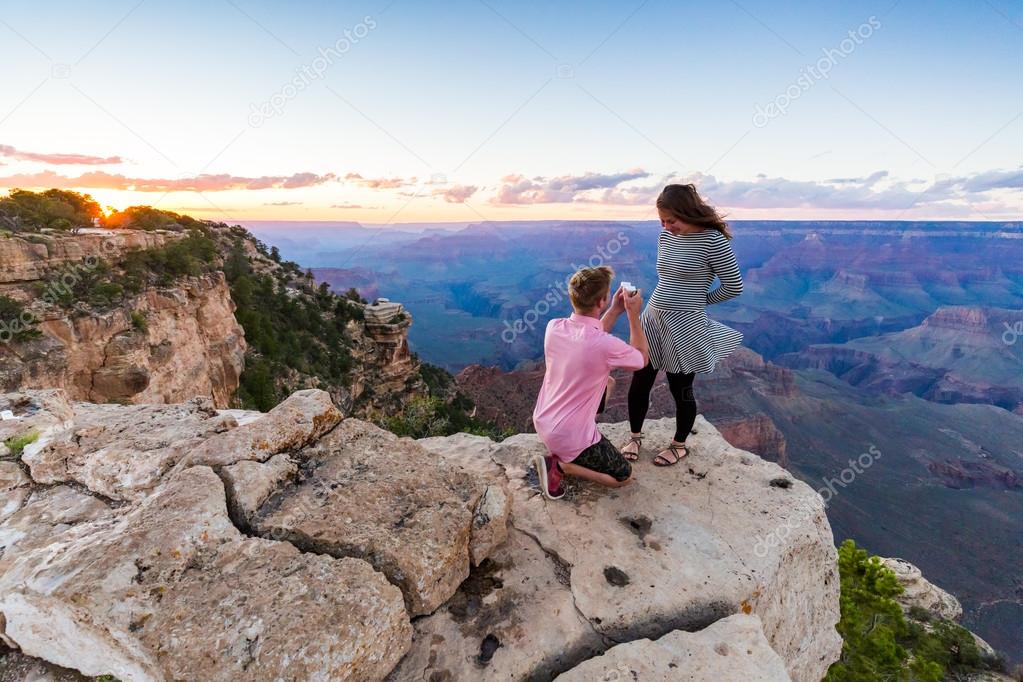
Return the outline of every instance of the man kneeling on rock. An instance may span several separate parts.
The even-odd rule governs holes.
[[[533,422],[537,433],[550,452],[548,456],[535,456],[535,463],[542,491],[550,500],[564,496],[563,475],[575,476],[611,487],[619,487],[631,482],[631,465],[617,448],[597,430],[596,415],[603,410],[611,384],[610,371],[616,367],[638,371],[648,362],[647,342],[640,320],[643,299],[640,290],[627,291],[620,287],[612,297],[610,287],[614,272],[609,266],[582,268],[569,281],[569,295],[574,312],[567,318],[552,319],[547,325],[544,343],[546,372],[533,414]],[[631,339],[628,344],[609,333],[623,310],[628,315]],[[600,315],[614,298],[609,310]]]

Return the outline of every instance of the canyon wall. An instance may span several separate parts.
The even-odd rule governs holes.
[[[131,250],[157,248],[181,237],[180,233],[121,230],[100,230],[77,235],[58,234],[32,235],[35,242],[16,237],[0,238],[0,293],[25,305],[22,320],[4,320],[5,329],[15,329],[30,317],[34,333],[23,338],[5,336],[0,346],[0,391],[27,388],[62,388],[74,400],[129,403],[172,403],[198,396],[210,397],[217,407],[227,407],[239,383],[246,346],[243,332],[234,316],[235,307],[222,271],[182,278],[167,286],[149,287],[112,305],[97,306],[74,300],[69,304],[57,304],[57,296],[105,262],[115,262]]]

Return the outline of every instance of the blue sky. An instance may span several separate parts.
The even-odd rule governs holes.
[[[130,0],[100,3],[0,4],[0,55],[6,68],[0,113],[0,186],[79,188],[118,208],[140,202],[214,218],[391,221],[651,217],[652,202],[663,183],[694,180],[710,200],[736,217],[1021,219],[1023,213],[1023,3],[998,0],[967,2],[588,2],[412,2],[280,3],[231,0],[172,2]],[[827,78],[807,66],[828,67]]]

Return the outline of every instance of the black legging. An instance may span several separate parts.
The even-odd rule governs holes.
[[[669,388],[676,405],[676,430],[674,438],[676,442],[683,443],[691,430],[697,414],[697,406],[693,390],[694,373],[667,373]],[[649,362],[644,368],[634,372],[628,395],[628,406],[630,426],[633,433],[640,433],[649,407],[649,396],[658,372]]]

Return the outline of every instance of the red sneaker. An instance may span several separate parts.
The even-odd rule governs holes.
[[[554,500],[561,497],[565,494],[563,483],[564,474],[561,469],[559,460],[551,455],[545,457],[545,462],[548,472],[548,482],[549,492]]]
[[[562,473],[556,459],[552,456],[545,456],[535,455],[533,460],[538,476],[540,488],[544,495],[549,499],[554,500],[559,499],[564,496],[565,492],[562,483],[563,474]]]

